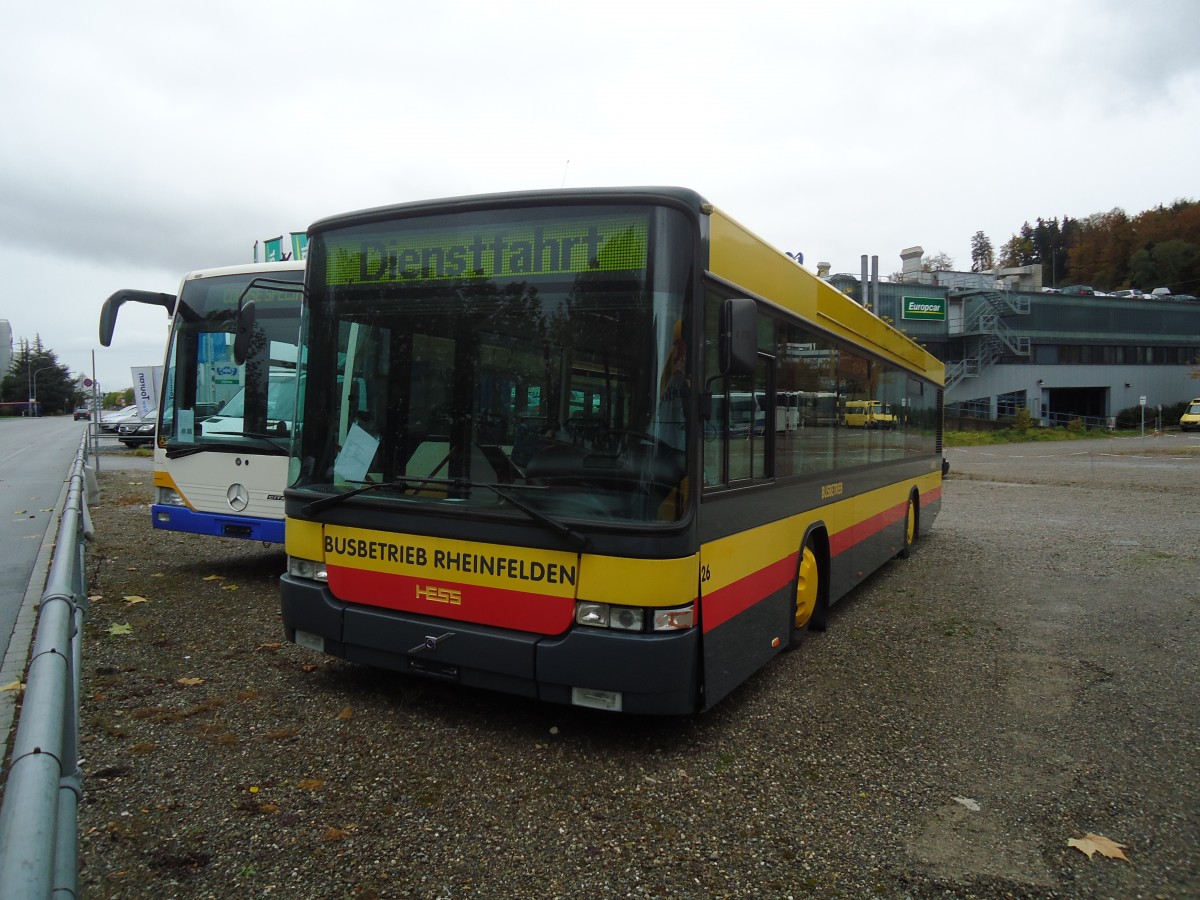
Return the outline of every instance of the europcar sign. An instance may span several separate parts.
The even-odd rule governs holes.
[[[905,320],[922,320],[945,321],[946,317],[947,302],[945,298],[902,297],[901,318]]]

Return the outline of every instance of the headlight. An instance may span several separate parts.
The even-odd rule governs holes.
[[[326,568],[323,562],[296,557],[288,555],[287,560],[287,573],[295,577],[324,582],[329,581]]]
[[[670,609],[644,608],[587,601],[577,601],[575,619],[576,624],[594,627],[637,632],[651,630],[656,632],[682,630],[693,627],[695,623],[694,605]]]
[[[177,492],[172,489],[159,486],[156,490],[158,504],[172,506],[185,507],[186,504]]]
[[[611,605],[606,603],[579,601],[576,607],[576,622],[581,625],[630,631],[643,631],[644,612],[641,608]]]

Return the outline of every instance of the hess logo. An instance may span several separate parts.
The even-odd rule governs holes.
[[[416,599],[452,605],[461,605],[461,592],[457,590],[435,586],[427,586],[423,587],[418,585],[416,589]]]

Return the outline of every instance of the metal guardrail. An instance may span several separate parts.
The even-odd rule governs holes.
[[[21,713],[17,726],[0,817],[0,898],[64,898],[77,896],[78,873],[78,834],[77,813],[82,791],[78,759],[79,697],[83,622],[87,612],[85,542],[94,536],[87,505],[92,473],[87,468],[88,435],[84,437],[71,469],[65,502],[57,533],[53,558],[40,606]]]

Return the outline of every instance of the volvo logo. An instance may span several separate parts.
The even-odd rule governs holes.
[[[425,635],[422,643],[411,648],[407,653],[414,654],[422,652],[433,652],[437,650],[440,644],[454,637],[455,633],[451,632],[439,636],[429,635]]]
[[[236,512],[242,512],[247,508],[249,501],[249,494],[247,488],[242,484],[238,483],[234,483],[227,489],[227,502],[230,508]]]

